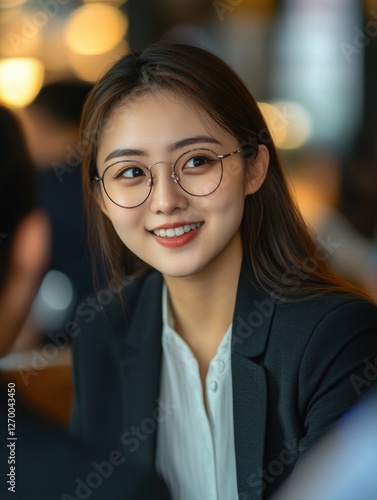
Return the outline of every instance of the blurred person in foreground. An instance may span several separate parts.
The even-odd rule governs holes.
[[[92,85],[79,81],[58,81],[45,85],[24,112],[25,130],[32,158],[38,169],[39,207],[48,217],[51,228],[51,254],[49,266],[34,308],[40,328],[45,333],[55,333],[62,329],[82,297],[91,291],[92,287],[85,234],[85,221],[83,209],[81,189],[79,127],[82,105]]]
[[[335,426],[334,430],[313,449],[297,468],[288,481],[283,486],[272,500],[376,500],[377,493],[377,387],[373,388],[359,404],[346,413]],[[377,379],[377,367],[374,375]]]
[[[29,408],[19,397],[17,385],[11,382],[6,383],[0,373],[0,469],[2,474],[0,486],[0,498],[14,498],[22,500],[74,500],[85,498],[101,500],[114,500],[126,498],[137,500],[166,499],[164,486],[156,479],[146,484],[142,470],[135,464],[127,461],[118,450],[112,450],[112,454],[106,454],[101,450],[68,437],[64,430],[54,425],[42,415]],[[0,106],[0,144],[2,155],[0,163],[1,174],[0,195],[0,234],[5,235],[0,245],[0,356],[5,355],[14,343],[32,304],[48,260],[49,234],[48,223],[45,216],[36,210],[35,174],[18,122],[9,110]],[[16,414],[8,421],[10,408]]]

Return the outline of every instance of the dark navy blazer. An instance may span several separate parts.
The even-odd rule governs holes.
[[[303,302],[289,303],[275,300],[254,285],[245,273],[241,271],[233,320],[232,341],[232,371],[235,445],[239,500],[258,500],[268,497],[292,470],[297,461],[357,399],[362,390],[372,384],[369,367],[377,363],[377,308],[367,302],[347,294],[329,294]],[[159,401],[159,391],[162,350],[161,344],[162,322],[162,275],[156,271],[146,277],[132,282],[119,294],[106,294],[108,304],[100,311],[89,310],[89,304],[79,308],[73,346],[75,401],[72,416],[71,429],[74,434],[106,449],[105,456],[113,450],[120,450],[122,454],[129,454],[145,473],[146,478],[155,471],[156,438],[159,418],[168,418],[174,410],[174,404]],[[121,305],[121,295],[126,303],[126,312]]]

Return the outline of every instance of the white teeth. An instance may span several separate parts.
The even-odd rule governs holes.
[[[157,236],[171,238],[181,236],[184,234],[189,232],[201,226],[202,223],[195,223],[197,224],[193,224],[181,226],[175,228],[163,229],[157,229],[152,232]]]

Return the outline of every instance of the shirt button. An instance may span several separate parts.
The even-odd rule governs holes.
[[[218,389],[218,385],[217,381],[214,380],[210,382],[210,389],[214,392],[216,392]]]
[[[223,360],[219,359],[218,359],[216,363],[217,369],[220,374],[224,372],[225,368],[225,362]]]

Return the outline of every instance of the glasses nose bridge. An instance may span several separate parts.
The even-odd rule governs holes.
[[[175,164],[168,161],[160,160],[162,161],[157,161],[147,167],[149,171],[150,175],[149,185],[152,186],[154,185],[154,175],[152,171],[152,167],[155,167],[156,165],[165,164],[169,166],[171,170],[170,171],[170,177],[172,177],[176,182],[174,171],[174,166]]]

